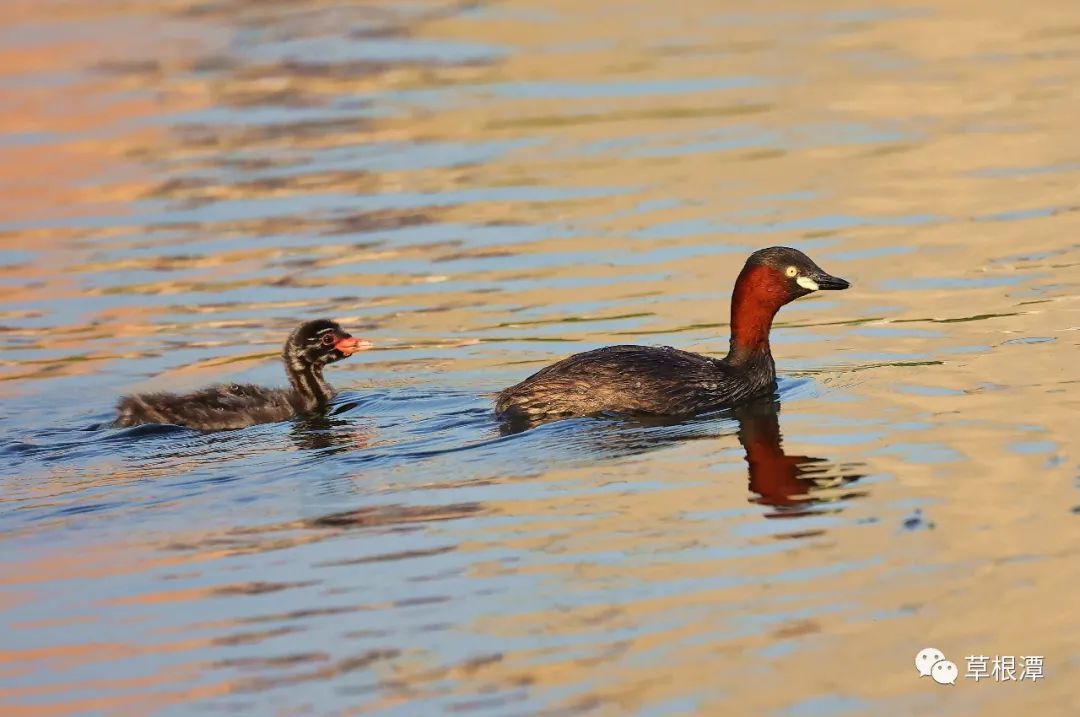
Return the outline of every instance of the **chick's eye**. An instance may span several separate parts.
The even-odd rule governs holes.
[[[335,342],[335,338],[332,333],[328,333],[323,335],[321,340],[322,344],[327,346],[331,345]]]
[[[788,266],[785,272],[788,277],[793,278],[798,274],[798,269],[794,266]]]

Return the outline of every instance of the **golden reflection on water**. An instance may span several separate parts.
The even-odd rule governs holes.
[[[512,0],[500,3],[15,2],[0,6],[0,390],[5,449],[0,525],[5,537],[0,699],[12,714],[185,713],[198,708],[317,713],[624,714],[1077,713],[1076,486],[1077,134],[1080,11],[1069,1],[905,4],[784,2],[763,8],[695,0],[678,4]],[[794,244],[855,285],[852,291],[798,301],[780,313],[774,348],[783,383],[780,404],[671,427],[579,420],[503,437],[489,414],[489,393],[576,349],[637,341],[721,354],[726,347],[727,293],[747,251],[771,244]],[[299,317],[335,316],[379,345],[333,373],[344,399],[328,419],[213,436],[103,428],[116,395],[145,388],[180,390],[222,379],[281,383],[276,350]],[[913,655],[930,643],[961,664],[964,654],[1046,655],[1047,678],[1039,683],[928,685],[911,670]]]

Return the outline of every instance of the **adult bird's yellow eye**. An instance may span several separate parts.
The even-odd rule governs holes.
[[[789,278],[794,278],[798,273],[798,269],[794,266],[788,266],[785,272]]]

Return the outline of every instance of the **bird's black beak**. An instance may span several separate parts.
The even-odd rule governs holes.
[[[809,277],[817,284],[817,288],[821,290],[842,290],[850,288],[850,283],[843,279],[820,271]]]

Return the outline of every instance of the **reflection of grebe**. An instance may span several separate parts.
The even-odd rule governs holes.
[[[770,398],[739,406],[734,412],[739,422],[738,438],[744,449],[748,466],[750,490],[758,496],[756,502],[781,508],[808,507],[815,502],[810,496],[813,491],[857,480],[864,475],[847,472],[844,466],[839,467],[839,477],[833,465],[823,458],[784,454],[778,417],[779,404]],[[784,515],[792,515],[792,510],[785,510]]]
[[[770,394],[775,388],[775,368],[768,340],[773,318],[782,305],[819,289],[848,289],[849,282],[826,273],[802,252],[781,246],[756,251],[748,259],[737,280],[732,297],[730,352],[721,360],[668,347],[614,346],[577,354],[545,368],[516,385],[502,391],[496,401],[496,414],[505,421],[528,424],[565,417],[610,413],[688,416]]]
[[[355,420],[336,419],[323,413],[311,413],[294,422],[291,427],[291,438],[296,447],[303,449],[320,449],[329,454],[369,448],[375,433],[370,426],[359,426]],[[335,413],[340,413],[343,406],[341,402],[335,408]]]
[[[128,426],[150,423],[175,424],[203,430],[234,429],[261,423],[280,421],[325,407],[334,391],[323,378],[323,367],[372,346],[370,342],[352,337],[335,322],[323,319],[304,323],[293,332],[285,343],[282,355],[291,389],[266,388],[254,385],[231,385],[215,386],[184,395],[162,393],[127,396],[119,400],[117,426]]]

